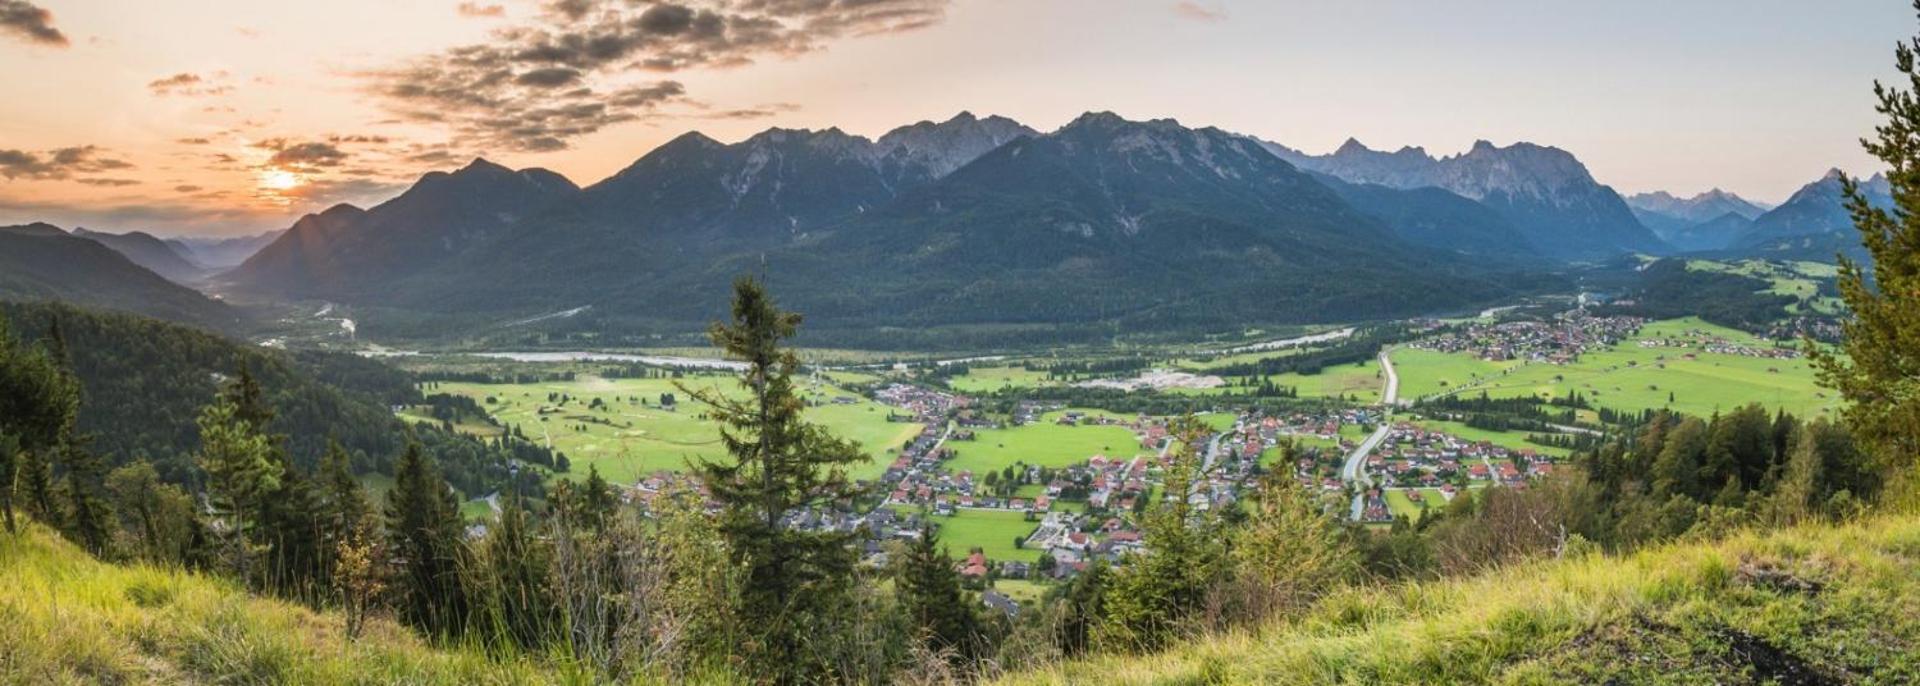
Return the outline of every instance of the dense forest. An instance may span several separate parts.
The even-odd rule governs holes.
[[[201,330],[133,315],[97,312],[59,304],[0,304],[0,312],[21,340],[55,342],[80,385],[82,398],[76,429],[111,467],[135,461],[151,463],[164,481],[183,484],[195,482],[192,453],[201,443],[193,419],[221,388],[244,371],[258,383],[275,417],[266,430],[286,437],[285,449],[297,468],[315,470],[331,441],[343,446],[355,474],[391,474],[402,448],[411,440],[436,460],[459,490],[476,496],[498,491],[540,492],[537,471],[514,468],[511,456],[550,468],[556,462],[547,449],[529,443],[506,449],[428,424],[410,426],[394,416],[393,407],[425,402],[410,376],[380,363],[353,355],[312,351],[288,352],[237,343]]]

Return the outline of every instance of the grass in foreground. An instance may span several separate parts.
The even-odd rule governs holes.
[[[535,683],[562,681],[563,675],[522,662],[501,662],[477,650],[432,648],[403,627],[381,620],[370,621],[359,641],[346,641],[342,617],[252,596],[227,582],[169,569],[102,564],[36,524],[12,536],[0,531],[0,684],[153,683],[450,684]]]
[[[1920,676],[1920,518],[1887,516],[1841,526],[1811,526],[1769,533],[1742,533],[1720,542],[1672,544],[1616,559],[1595,555],[1517,566],[1469,579],[1349,591],[1332,596],[1298,621],[1195,642],[1163,654],[1082,661],[1006,679],[1009,684],[1094,683],[1133,684],[1294,683],[1500,683],[1507,684],[1910,683]]]

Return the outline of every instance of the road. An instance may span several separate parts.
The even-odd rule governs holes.
[[[1378,355],[1378,359],[1386,376],[1386,384],[1383,394],[1383,404],[1390,408],[1398,405],[1399,382],[1396,371],[1389,356],[1389,351],[1383,348]]]
[[[1382,411],[1377,429],[1362,441],[1349,455],[1342,469],[1341,478],[1355,493],[1350,510],[1350,519],[1360,521],[1364,508],[1364,492],[1373,486],[1365,467],[1367,457],[1386,437],[1390,430],[1392,409],[1398,405],[1398,378],[1387,351],[1383,349],[1377,357],[1386,376],[1386,383],[1383,393]]]

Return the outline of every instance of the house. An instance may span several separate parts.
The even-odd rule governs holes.
[[[976,550],[971,553],[961,566],[960,573],[964,578],[983,579],[989,574],[986,559],[982,552]]]
[[[1031,564],[1019,561],[1009,561],[1000,564],[1000,575],[1002,578],[1015,579],[1026,579],[1031,573]]]

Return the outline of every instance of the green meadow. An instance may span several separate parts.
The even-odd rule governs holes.
[[[1057,385],[1058,382],[1048,379],[1045,372],[1035,371],[1015,366],[971,367],[966,374],[953,377],[946,381],[949,387],[959,392],[976,394],[993,392],[1007,389],[1030,388]]]
[[[1577,390],[1596,406],[1632,411],[1661,407],[1703,416],[1753,403],[1807,417],[1832,415],[1839,402],[1817,386],[1813,369],[1806,359],[1775,359],[1711,353],[1695,348],[1642,347],[1639,340],[1690,335],[1689,331],[1701,332],[1755,347],[1771,347],[1771,343],[1739,331],[1688,318],[1650,323],[1636,336],[1609,349],[1584,354],[1578,362],[1564,366],[1542,363],[1482,361],[1467,354],[1445,354],[1422,350],[1398,349],[1390,353],[1401,380],[1401,397],[1412,399],[1443,393],[1488,394],[1495,397],[1562,397]]]
[[[676,380],[692,388],[716,389],[730,397],[741,393],[731,376],[699,375],[678,379],[609,379],[586,376],[567,381],[508,384],[441,383],[429,391],[471,396],[503,424],[517,425],[530,440],[547,443],[568,456],[576,479],[592,465],[614,483],[631,483],[652,471],[681,469],[691,460],[724,457],[717,424],[705,415],[705,408],[676,386]],[[849,470],[853,477],[870,479],[882,474],[899,449],[923,429],[918,423],[887,421],[889,408],[830,384],[808,380],[800,385],[809,403],[808,420],[822,424],[836,435],[859,442],[872,459]],[[679,402],[672,408],[660,406],[661,394],[674,394]],[[491,426],[462,427],[482,435],[498,434]],[[570,397],[568,402],[549,401],[550,394]],[[854,401],[845,405],[834,400],[848,397]]]
[[[1149,452],[1141,448],[1132,430],[1123,426],[1095,425],[1064,426],[1055,422],[1062,413],[1054,412],[1044,416],[1042,421],[1015,427],[977,430],[975,439],[968,441],[948,441],[947,446],[955,451],[955,457],[943,464],[953,472],[998,470],[1017,463],[1047,467],[1064,467],[1082,463],[1092,456],[1101,455],[1117,459],[1126,459]]]

